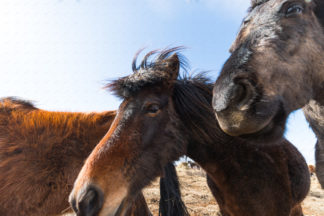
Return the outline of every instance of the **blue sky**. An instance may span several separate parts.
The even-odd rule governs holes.
[[[68,111],[99,111],[117,109],[120,101],[101,88],[107,81],[131,73],[131,61],[136,51],[141,48],[146,47],[146,51],[161,48],[183,45],[187,47],[183,54],[189,59],[192,70],[209,70],[211,77],[215,80],[223,64],[229,55],[228,49],[233,41],[249,5],[249,0],[134,0],[36,0],[23,1],[15,0],[0,0],[0,63],[1,67],[0,92],[0,97],[15,96],[33,101],[40,108],[49,110]],[[286,135],[302,152],[309,163],[313,163],[315,138],[301,112],[297,111],[290,117]]]

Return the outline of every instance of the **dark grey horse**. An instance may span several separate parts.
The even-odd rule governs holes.
[[[324,0],[253,0],[248,14],[244,19],[237,37],[230,50],[232,54],[226,62],[214,87],[213,107],[222,130],[233,136],[240,136],[247,139],[269,141],[275,139],[282,138],[287,117],[292,111],[303,107],[305,115],[317,137],[316,150],[316,172],[322,186],[324,188],[324,34],[323,30],[324,22]]]

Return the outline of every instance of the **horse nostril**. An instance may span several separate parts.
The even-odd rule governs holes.
[[[223,87],[221,88],[214,88],[213,95],[213,99],[212,104],[214,109],[217,114],[226,110],[247,110],[251,104],[254,100],[256,95],[256,93],[255,89],[253,85],[249,80],[245,79],[235,79],[234,81],[227,85],[223,85]]]
[[[72,208],[75,213],[78,213],[78,210],[76,204],[76,200],[73,198],[71,202],[71,204]]]
[[[76,212],[78,216],[93,216],[97,215],[102,207],[103,203],[103,194],[100,189],[97,188],[93,186],[89,186],[80,196],[78,202],[78,207]],[[73,205],[73,200],[72,202],[72,207]]]
[[[233,102],[239,110],[247,110],[252,102],[254,101],[256,94],[255,89],[251,82],[250,81],[246,79],[242,79],[242,80],[237,81],[234,90],[233,88],[232,99]]]
[[[233,102],[236,102],[238,104],[244,100],[246,93],[246,88],[245,86],[241,84],[237,84],[233,89],[232,98],[231,98]]]

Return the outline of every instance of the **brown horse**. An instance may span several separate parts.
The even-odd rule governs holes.
[[[0,195],[0,215],[52,215],[61,213],[64,209],[68,208],[68,195],[72,188],[72,185],[84,161],[109,128],[116,114],[115,110],[101,113],[91,113],[87,114],[83,113],[51,112],[38,109],[28,102],[11,98],[7,98],[0,101]],[[127,215],[134,215],[138,216],[147,215],[151,215],[143,196],[140,192],[139,195],[130,209]],[[173,188],[166,188],[167,191]],[[171,181],[166,178],[166,182]]]
[[[235,41],[230,49],[231,55],[225,64],[218,79],[215,83],[213,105],[218,121],[222,130],[230,135],[243,137],[250,140],[270,140],[282,138],[287,117],[294,110],[304,107],[304,113],[318,139],[316,146],[316,159],[317,175],[324,189],[324,66],[323,62],[324,50],[324,0],[252,0],[252,4],[248,14],[244,19],[240,30]]]
[[[97,215],[104,216],[123,215],[134,198],[141,190],[145,186],[162,172],[162,168],[169,162],[178,159],[181,155],[186,155],[195,160],[207,172],[210,186],[223,214],[227,216],[286,216],[291,215],[298,216],[302,215],[300,204],[309,190],[310,180],[308,168],[302,156],[289,142],[284,139],[272,145],[260,146],[235,137],[230,136],[222,132],[215,118],[211,104],[212,96],[212,83],[201,75],[191,78],[181,78],[177,79],[181,62],[177,54],[178,48],[163,51],[152,61],[148,60],[154,52],[146,55],[140,67],[135,69],[134,74],[114,81],[108,87],[117,95],[123,99],[111,128],[89,156],[79,174],[70,195],[70,202],[77,215],[93,216]]]

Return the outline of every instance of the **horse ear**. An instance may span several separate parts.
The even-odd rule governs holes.
[[[178,56],[175,52],[173,55],[169,57],[166,61],[166,72],[169,73],[169,81],[173,81],[177,79],[179,73],[180,67],[180,61]]]

